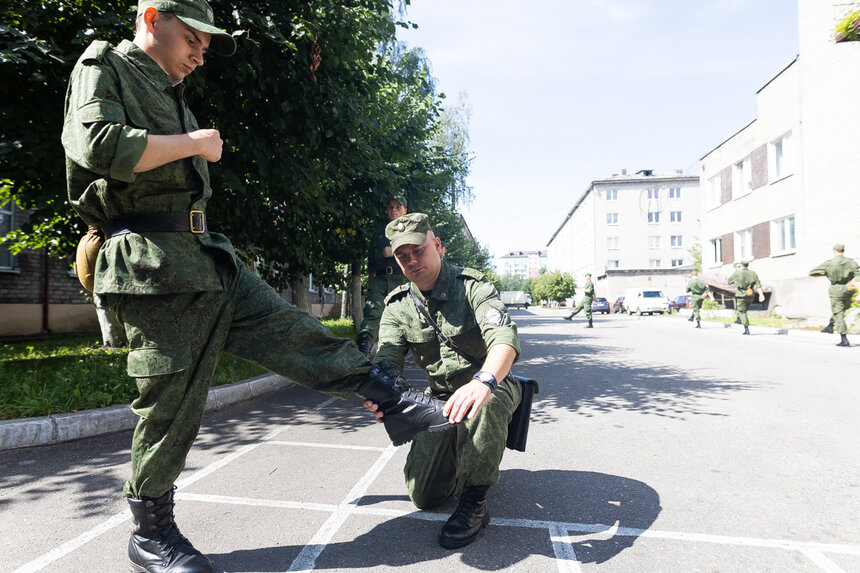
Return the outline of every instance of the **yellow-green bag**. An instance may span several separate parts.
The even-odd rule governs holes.
[[[75,260],[73,264],[74,271],[77,275],[80,282],[84,288],[90,291],[94,290],[95,267],[98,254],[105,241],[104,235],[100,229],[90,226],[87,233],[81,239],[77,247]]]

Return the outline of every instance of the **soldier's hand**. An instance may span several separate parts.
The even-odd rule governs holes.
[[[759,302],[764,302],[765,298],[764,294],[759,294]]]
[[[460,423],[464,418],[468,419],[472,419],[478,411],[489,398],[492,393],[488,386],[477,380],[472,380],[467,384],[458,389],[447,401],[443,411],[443,415],[449,418],[452,423]]]
[[[223,142],[218,131],[213,129],[202,129],[188,133],[198,146],[198,155],[209,162],[216,162],[221,159]]]
[[[380,407],[375,403],[370,400],[366,400],[363,402],[363,406],[376,416],[378,423],[382,423],[383,412],[378,409]]]

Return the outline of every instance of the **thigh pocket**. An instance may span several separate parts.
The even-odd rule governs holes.
[[[127,366],[128,375],[135,378],[160,376],[180,372],[189,368],[191,364],[191,352],[187,344],[167,347],[146,347],[131,350],[128,355]]]

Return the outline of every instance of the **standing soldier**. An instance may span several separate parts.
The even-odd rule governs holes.
[[[592,275],[588,272],[585,276],[586,281],[584,287],[584,295],[582,301],[573,309],[571,313],[563,318],[566,320],[571,321],[573,316],[584,309],[588,323],[585,328],[593,328],[592,317],[592,304],[595,292],[594,286],[591,279]]]
[[[456,426],[450,431],[416,437],[407,458],[404,471],[408,493],[416,506],[423,509],[437,506],[459,492],[458,507],[439,532],[438,543],[448,549],[469,545],[490,520],[486,496],[489,488],[500,480],[499,468],[506,445],[508,425],[523,396],[520,384],[509,372],[521,352],[517,330],[496,290],[481,272],[453,265],[441,258],[441,243],[430,228],[425,214],[413,213],[388,224],[386,231],[399,263],[410,282],[397,288],[388,295],[379,331],[379,347],[374,362],[388,361],[401,371],[408,351],[428,377],[430,395],[447,400],[444,412]],[[371,411],[377,410],[374,403],[364,402]]]
[[[710,291],[708,285],[700,279],[697,272],[691,273],[691,280],[687,283],[686,291],[692,294],[691,298],[692,312],[689,321],[695,320],[696,324],[696,328],[701,328],[700,323],[700,309],[702,308],[704,297],[711,297]]]
[[[855,261],[844,256],[844,244],[836,244],[833,248],[834,257],[811,270],[809,276],[826,276],[831,282],[829,293],[831,304],[832,317],[829,325],[822,332],[832,333],[834,327],[841,337],[841,341],[836,345],[844,347],[850,346],[847,336],[847,327],[844,317],[845,310],[850,306],[852,297],[856,289],[853,279],[860,278],[860,269]]]
[[[237,47],[231,35],[213,25],[213,11],[205,0],[141,0],[132,41],[125,40],[115,47],[103,41],[92,42],[74,66],[66,97],[62,142],[66,155],[67,187],[70,204],[88,225],[102,231],[106,240],[95,258],[93,291],[121,318],[129,344],[127,372],[136,382],[139,394],[130,407],[139,417],[131,445],[131,475],[124,488],[135,526],[128,545],[128,556],[134,571],[166,573],[211,573],[213,564],[181,534],[174,520],[174,486],[202,422],[210,381],[223,349],[314,389],[343,398],[355,393],[382,405],[387,431],[399,441],[408,440],[422,429],[443,430],[450,426],[441,414],[444,404],[406,387],[398,386],[379,368],[374,368],[349,342],[334,337],[318,320],[289,304],[241,262],[228,238],[209,229],[204,210],[212,194],[207,163],[220,160],[223,142],[217,130],[200,129],[184,98],[184,78],[204,62],[204,54],[231,55]],[[91,269],[78,269],[86,277]]]
[[[377,227],[373,232],[368,259],[368,272],[369,278],[365,303],[363,309],[363,319],[356,340],[359,350],[369,358],[372,358],[374,343],[378,338],[379,324],[384,308],[384,299],[393,289],[407,282],[393,255],[389,242],[385,235],[386,223]],[[407,214],[407,203],[403,195],[396,194],[388,200],[386,211],[389,222]]]
[[[744,327],[743,335],[749,335],[749,321],[747,312],[754,296],[753,288],[757,291],[759,296],[759,302],[764,302],[764,295],[758,275],[753,271],[749,269],[749,261],[741,261],[739,269],[734,272],[729,278],[727,283],[736,287],[735,298],[735,303],[738,315],[737,318]]]

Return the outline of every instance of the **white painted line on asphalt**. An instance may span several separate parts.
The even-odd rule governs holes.
[[[359,446],[353,445],[303,442],[299,442],[272,440],[260,445],[270,445],[293,446],[299,447],[324,448],[354,450],[382,452],[387,449],[383,447]]]
[[[842,569],[821,553],[817,551],[805,550],[801,552],[822,569],[826,573],[846,573],[846,571]]]
[[[563,529],[556,526],[549,527],[549,534],[556,560],[559,573],[579,573],[581,569],[573,547],[571,538],[568,536],[568,532]]]
[[[346,496],[337,509],[321,527],[292,563],[288,571],[310,571],[314,569],[316,560],[349,516],[354,508],[397,451],[397,447],[389,445],[373,465]]]
[[[270,508],[279,508],[317,511],[326,512],[334,512],[338,510],[338,506],[333,504],[322,504],[306,502],[299,502],[284,500],[277,500],[259,499],[205,494],[185,493],[177,493],[175,499],[185,501],[193,501],[207,503],[263,507]]]

